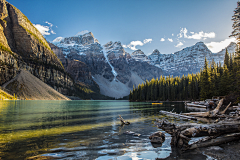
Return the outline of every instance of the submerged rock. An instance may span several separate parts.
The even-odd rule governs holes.
[[[165,141],[165,137],[164,133],[163,133],[160,131],[153,133],[149,138],[151,141],[151,143],[163,143]]]

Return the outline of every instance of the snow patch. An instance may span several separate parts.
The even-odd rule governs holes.
[[[116,80],[116,76],[118,75],[114,68],[109,61],[107,55],[105,48],[103,46],[103,53],[105,58],[107,62],[110,66],[112,70],[112,72],[114,76],[114,80]]]

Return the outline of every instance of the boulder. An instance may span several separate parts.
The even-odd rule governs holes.
[[[165,137],[164,133],[160,132],[162,131],[158,131],[154,133],[148,138],[151,140],[151,143],[163,143],[165,141]]]

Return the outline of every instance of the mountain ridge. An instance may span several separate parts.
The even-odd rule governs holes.
[[[203,42],[198,42],[194,45],[189,47],[183,48],[183,49],[172,54],[159,54],[153,53],[147,57],[151,60],[150,61],[149,63],[155,66],[163,69],[164,73],[165,76],[169,75],[178,76],[186,75],[188,74],[200,72],[200,69],[204,67],[204,62],[205,56],[210,63],[213,59],[216,63],[220,63],[223,64],[225,52],[226,52],[226,48],[230,54],[235,53],[236,43],[231,42],[228,46],[217,53],[212,53],[208,48]]]
[[[80,41],[76,42],[77,39],[73,37],[69,37],[65,38],[59,38],[56,40],[54,40],[54,44],[62,51],[65,57],[69,60],[76,60],[80,61],[84,63],[88,66],[89,70],[94,81],[98,84],[100,88],[100,92],[104,95],[111,96],[117,98],[121,98],[128,95],[134,84],[136,86],[140,83],[147,79],[150,80],[150,79],[160,77],[162,74],[162,70],[146,62],[146,63],[139,62],[132,58],[130,54],[125,51],[121,43],[122,42],[113,42],[111,41],[103,45],[100,44],[97,40],[93,41],[89,41],[87,45],[83,45]],[[85,37],[85,34],[93,36],[91,39],[89,36],[88,40],[95,38],[91,32],[90,32],[79,36],[80,37]],[[81,68],[79,68],[79,72],[81,72]],[[68,65],[65,62],[64,65]]]
[[[224,50],[220,53],[212,53],[203,42],[198,42],[194,45],[183,49],[172,54],[161,54],[158,49],[155,49],[152,54],[148,56],[144,54],[144,52],[139,49],[130,54],[126,52],[119,41],[115,42],[110,41],[102,46],[96,38],[96,41],[92,32],[88,33],[84,33],[78,36],[63,38],[56,38],[55,42],[54,44],[62,50],[66,59],[71,60],[77,60],[85,63],[89,70],[84,72],[91,72],[92,80],[96,82],[100,87],[100,91],[103,95],[112,96],[116,98],[122,98],[119,96],[125,96],[129,94],[126,92],[132,90],[132,85],[136,86],[146,80],[150,80],[153,78],[158,78],[162,75],[166,76],[170,75],[177,76],[187,75],[186,74],[199,72],[203,66],[205,57],[210,61],[214,58],[216,62],[220,61],[222,62],[224,58]],[[83,44],[82,42],[78,41],[76,37],[88,37],[88,42]],[[118,88],[120,85],[124,93],[117,93],[114,88]],[[232,43],[230,47],[234,48],[234,43]],[[137,82],[132,79],[137,79]]]

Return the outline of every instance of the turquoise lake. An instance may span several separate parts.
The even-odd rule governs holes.
[[[177,159],[199,159],[206,159],[206,156],[192,152],[188,152],[180,154],[178,151],[172,150],[170,144],[171,140],[171,136],[165,132],[166,139],[162,146],[156,146],[151,144],[148,138],[151,134],[157,131],[162,131],[154,125],[155,119],[159,118],[163,118],[181,123],[185,123],[185,121],[163,116],[159,114],[160,110],[170,111],[174,109],[178,113],[188,111],[182,102],[166,102],[161,105],[152,105],[152,103],[120,101],[101,101],[87,100],[85,101],[0,101],[0,159],[4,160],[39,159],[61,159],[72,160],[77,159],[86,160],[90,160],[94,159],[99,160],[134,160]],[[131,124],[122,126],[118,118],[119,115],[131,122]],[[126,131],[131,131],[142,135],[138,136],[125,134]]]

